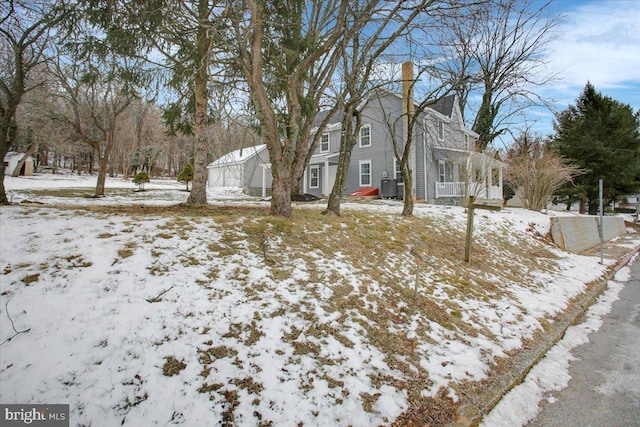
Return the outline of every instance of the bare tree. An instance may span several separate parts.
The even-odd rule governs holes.
[[[538,137],[532,137],[524,132],[509,149],[506,156],[507,170],[504,178],[512,187],[521,198],[525,208],[536,211],[544,210],[554,193],[564,185],[573,181],[573,178],[585,172],[574,165],[570,164]]]
[[[120,0],[82,0],[87,15],[106,32],[106,42],[109,49],[142,59],[163,72],[165,89],[170,89],[173,95],[163,117],[172,125],[171,130],[193,137],[192,155],[194,162],[194,180],[187,203],[193,205],[205,204],[207,200],[206,192],[207,164],[210,141],[207,137],[206,129],[214,117],[210,117],[209,108],[220,100],[211,94],[211,86],[219,84],[223,74],[219,72],[225,60],[226,53],[222,51],[224,27],[227,23],[225,16],[229,3],[215,0],[198,0],[189,2],[166,0],[147,2]]]
[[[57,25],[64,15],[64,9],[60,7],[62,2],[57,1],[35,0],[26,1],[13,0],[2,2],[0,6],[0,122],[0,160],[2,160],[10,149],[18,127],[16,120],[16,112],[24,95],[42,82],[34,78],[33,71],[46,60],[45,50],[50,30],[53,26]],[[0,205],[9,204],[4,187],[5,167],[3,160],[0,165]]]
[[[95,196],[104,196],[107,170],[110,155],[115,143],[118,122],[125,111],[134,99],[138,98],[135,87],[135,81],[132,77],[134,73],[132,65],[126,60],[111,56],[104,57],[85,53],[82,61],[75,57],[69,62],[63,59],[56,62],[54,69],[58,77],[61,90],[54,95],[58,97],[60,108],[52,113],[52,117],[70,130],[75,138],[90,146],[98,162],[98,173]]]
[[[512,118],[524,109],[532,105],[547,105],[546,101],[535,92],[536,87],[546,84],[555,78],[547,73],[545,54],[549,44],[555,37],[554,31],[557,21],[548,16],[551,1],[546,1],[541,4],[533,0],[492,0],[471,6],[470,16],[474,19],[449,19],[446,24],[447,31],[443,32],[441,43],[446,53],[448,61],[445,74],[456,77],[451,80],[459,82],[455,87],[462,112],[469,108],[469,93],[478,93],[482,99],[473,118],[466,117],[472,120],[472,130],[479,134],[478,147],[482,152],[495,138],[507,131]]]
[[[323,93],[330,82],[336,66],[337,51],[335,47],[345,33],[345,18],[348,2],[336,0],[325,1],[317,0],[309,1],[295,0],[266,2],[254,0],[233,2],[232,20],[226,50],[239,54],[238,66],[249,90],[251,103],[257,115],[260,136],[267,145],[271,164],[272,186],[271,214],[286,217],[291,216],[291,196],[294,183],[292,178],[297,174],[301,176],[304,168],[303,160],[307,154],[309,137]]]
[[[406,34],[417,16],[439,2],[425,0],[414,4],[408,5],[402,2],[386,2],[372,1],[350,5],[346,18],[351,21],[350,28],[343,42],[339,68],[340,86],[335,109],[340,109],[342,126],[339,156],[335,181],[324,213],[340,214],[340,201],[346,185],[352,151],[358,139],[362,123],[360,111],[379,86],[372,81],[371,77],[380,57],[393,43]],[[317,132],[313,142],[316,143],[321,132]]]
[[[389,130],[389,135],[393,144],[394,154],[400,170],[403,182],[403,216],[412,216],[413,212],[415,195],[414,190],[414,181],[411,158],[414,154],[415,147],[414,143],[418,131],[429,132],[423,126],[425,112],[441,98],[449,94],[452,89],[453,85],[446,81],[434,83],[431,87],[422,91],[420,102],[414,101],[414,89],[420,80],[420,76],[432,72],[432,66],[427,64],[421,68],[417,76],[413,76],[413,65],[410,61],[402,65],[402,111],[400,116],[393,112],[384,111],[384,105],[380,101],[380,107],[385,113],[385,124]]]

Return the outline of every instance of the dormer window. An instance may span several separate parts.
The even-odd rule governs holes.
[[[437,129],[438,139],[440,140],[444,140],[444,124],[442,120],[441,119],[437,119]]]
[[[330,137],[329,133],[323,133],[321,137],[320,146],[320,152],[322,153],[331,151],[330,150]]]

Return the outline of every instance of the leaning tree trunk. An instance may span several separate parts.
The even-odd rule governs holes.
[[[14,170],[10,176],[15,177],[19,176],[20,172],[26,161],[35,151],[38,145],[34,142],[32,142],[29,147],[27,151],[23,156],[16,166]]]
[[[358,118],[355,127],[352,120],[353,115],[353,111],[346,107],[342,123],[343,134],[342,135],[335,182],[328,200],[327,207],[321,214],[332,214],[336,216],[341,216],[340,208],[342,193],[345,191],[352,151],[357,140],[356,136],[360,128],[360,123]]]

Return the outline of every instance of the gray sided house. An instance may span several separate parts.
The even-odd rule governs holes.
[[[211,163],[207,166],[208,172],[208,186],[212,188],[233,187],[238,188],[242,188],[245,193],[253,195],[258,195],[267,196],[267,191],[271,186],[271,175],[268,151],[265,144],[236,150],[225,155]]]
[[[412,192],[415,198],[437,203],[453,203],[463,197],[473,195],[480,199],[502,200],[502,169],[505,165],[491,157],[475,151],[476,134],[464,125],[455,96],[451,95],[440,99],[428,108],[419,117],[414,133],[413,148],[408,159],[414,178]],[[352,153],[345,193],[350,194],[360,190],[378,188],[381,197],[401,197],[403,192],[401,175],[394,154],[392,134],[396,136],[402,147],[405,123],[403,119],[402,96],[385,90],[378,90],[369,98],[361,109],[362,126],[358,140]],[[336,173],[341,132],[341,116],[336,114],[322,135],[321,143],[312,157],[305,172],[304,191],[317,196],[326,196],[331,192]],[[321,112],[318,121],[326,114]]]

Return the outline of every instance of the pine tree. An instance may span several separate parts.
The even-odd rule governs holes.
[[[582,169],[586,170],[585,174],[576,179],[580,198],[589,204],[589,214],[596,214],[598,208],[599,180],[603,179],[604,201],[609,202],[640,189],[640,112],[634,112],[630,106],[603,95],[595,89],[592,84],[588,83],[576,103],[557,115],[554,127],[553,145],[561,155],[570,160]]]

